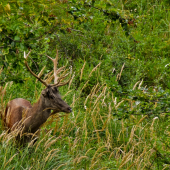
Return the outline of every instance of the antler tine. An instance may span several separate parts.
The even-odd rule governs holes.
[[[71,79],[71,76],[68,81],[64,83],[59,83],[61,84],[55,85],[58,87],[63,86],[69,83]]]
[[[52,71],[45,76],[46,77],[48,77],[46,80],[47,83],[49,83],[54,79],[54,75],[55,74],[51,75],[53,71]],[[57,81],[54,85],[58,84],[58,82],[59,82],[65,78],[68,74],[67,75],[60,77],[58,77]],[[64,68],[67,66],[64,66],[62,67],[57,70],[57,74],[59,74],[63,69]]]
[[[58,55],[58,51],[56,48],[56,58],[54,59],[47,55],[46,55],[49,59],[53,61],[54,65],[54,84],[56,84],[58,80],[57,71]]]
[[[58,74],[67,66],[64,66],[62,67],[57,70],[57,74]]]
[[[66,82],[64,83],[60,83],[60,81],[64,79],[64,78],[68,76],[68,74],[65,75],[60,77],[56,76],[60,73],[61,73],[66,66],[61,67],[58,69],[57,70],[58,56],[58,51],[56,48],[56,58],[54,59],[47,55],[46,55],[49,59],[53,61],[54,65],[54,84],[51,86],[58,86],[56,87],[63,86],[69,83],[70,79]],[[64,70],[64,72],[63,75],[65,72]]]
[[[28,65],[27,60],[28,57],[31,52],[31,49],[27,55],[26,54],[24,50],[24,52],[25,64],[30,73],[35,77],[42,83],[47,87],[49,85],[39,77],[32,71]]]
[[[58,78],[59,81],[55,84],[51,85],[54,86],[58,87],[63,86],[69,83],[71,79],[71,76],[67,82],[60,83],[60,81],[61,81],[66,78],[69,74],[68,72],[67,74]]]

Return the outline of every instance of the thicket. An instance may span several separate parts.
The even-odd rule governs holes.
[[[40,82],[35,83],[35,78],[31,76],[24,65],[24,51],[32,50],[29,60],[29,65],[36,74],[45,66],[44,75],[48,74],[53,68],[51,62],[45,55],[55,57],[57,47],[59,51],[59,67],[66,65],[72,72],[72,79],[68,86],[59,89],[64,99],[74,108],[72,113],[63,117],[53,116],[42,128],[42,132],[38,141],[34,145],[30,144],[25,149],[16,149],[14,142],[13,135],[6,133],[1,127],[0,144],[0,150],[1,154],[0,167],[10,169],[116,169],[170,169],[170,135],[169,118],[170,104],[169,100],[170,76],[170,8],[170,1],[155,0],[136,0],[132,1],[128,0],[74,1],[60,0],[62,1],[48,0],[10,1],[6,0],[0,3],[0,89],[1,99],[0,112],[3,112],[6,104],[9,100],[21,97],[35,103],[44,87]]]

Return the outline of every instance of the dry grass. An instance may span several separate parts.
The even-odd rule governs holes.
[[[85,98],[81,109],[79,106],[81,98],[81,93],[84,87],[88,84],[88,79],[87,81],[79,92],[69,91],[66,96],[72,94],[72,101],[73,113],[64,115],[62,116],[58,114],[53,116],[43,125],[40,136],[37,142],[33,143],[35,139],[31,140],[27,147],[22,151],[17,152],[14,142],[18,131],[14,131],[13,133],[2,132],[0,136],[1,145],[0,148],[3,155],[2,168],[14,168],[22,167],[29,169],[91,169],[125,169],[129,170],[156,169],[158,164],[155,164],[154,159],[157,155],[157,144],[156,142],[158,138],[156,131],[159,125],[159,118],[148,119],[148,116],[133,116],[128,119],[119,120],[112,113],[117,111],[123,105],[128,103],[129,108],[133,109],[133,102],[126,99],[117,99],[109,90],[106,84],[96,84],[91,90],[90,94]],[[1,113],[4,109],[4,103],[3,98],[7,84],[4,88],[1,88]],[[13,161],[19,161],[18,165],[11,166]],[[165,163],[163,168],[165,169],[169,168],[169,165]],[[85,64],[84,64],[81,70],[81,77],[82,77]],[[134,86],[135,89],[139,83],[141,88],[141,82],[137,82]],[[168,134],[168,128],[164,131]],[[99,65],[92,70],[95,71]],[[27,152],[30,148],[31,152]]]

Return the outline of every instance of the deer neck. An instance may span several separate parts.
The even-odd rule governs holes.
[[[28,132],[34,133],[38,130],[43,123],[46,122],[46,121],[50,115],[51,111],[51,109],[48,109],[48,106],[46,106],[44,98],[41,96],[37,103],[34,104],[32,108],[28,109],[26,115],[26,119],[24,123],[24,130],[25,132],[30,131]]]

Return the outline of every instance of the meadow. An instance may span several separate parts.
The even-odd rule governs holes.
[[[0,34],[1,32],[0,57],[0,114],[4,113],[6,105],[12,99],[21,97],[27,99],[33,104],[39,99],[41,92],[45,87],[28,72],[24,65],[23,52],[32,49],[32,53],[28,63],[37,74],[45,65],[44,77],[49,74],[53,67],[45,54],[55,57],[56,46],[59,51],[59,68],[66,64],[71,73],[71,79],[68,85],[59,88],[62,97],[72,108],[72,114],[59,113],[52,116],[42,126],[37,142],[31,141],[24,147],[17,147],[15,138],[17,132],[10,133],[6,131],[2,121],[0,131],[0,169],[47,169],[51,170],[64,169],[90,170],[94,169],[107,170],[121,169],[134,170],[170,170],[170,127],[169,122],[170,102],[170,38],[170,6],[169,1],[128,0],[114,1],[116,0],[98,1],[48,1],[41,0],[39,4],[31,1],[31,10],[28,4],[20,1],[12,2],[4,1],[0,7],[1,17]],[[42,8],[41,13],[37,7]]]

